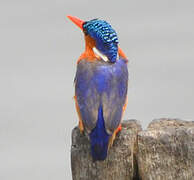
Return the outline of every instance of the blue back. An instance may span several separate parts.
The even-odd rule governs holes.
[[[128,73],[126,61],[122,59],[118,59],[114,64],[98,60],[94,61],[81,60],[78,65],[75,80],[75,92],[80,110],[85,129],[89,134],[96,126],[97,120],[99,107],[101,106],[103,110],[103,116],[105,123],[106,132],[109,134],[113,133],[120,123],[122,114],[122,109],[125,103],[127,93],[128,81]]]
[[[97,60],[93,61],[82,60],[78,63],[76,75],[75,80],[75,92],[77,100],[85,130],[87,131],[90,137],[91,144],[91,148],[92,156],[94,160],[103,160],[106,158],[109,138],[119,125],[121,121],[122,113],[126,98],[127,93],[128,81],[128,73],[126,61],[122,59],[118,59],[115,63],[109,63],[102,61]]]

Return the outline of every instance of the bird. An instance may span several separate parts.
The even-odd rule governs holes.
[[[79,129],[81,134],[86,133],[89,137],[91,154],[93,161],[101,161],[105,160],[118,132],[122,130],[121,123],[122,117],[127,105],[128,77],[128,67],[127,69],[128,60],[126,56],[118,44],[119,44],[117,33],[107,21],[99,19],[93,19],[88,21],[84,21],[76,17],[68,15],[67,18],[80,28],[84,35],[85,43],[85,51],[80,56],[77,61],[77,68],[74,81],[75,87],[75,97],[74,95],[76,109],[79,119]]]

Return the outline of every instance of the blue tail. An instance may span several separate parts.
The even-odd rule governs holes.
[[[91,132],[89,135],[90,137],[91,149],[91,153],[94,161],[99,160],[105,160],[106,156],[107,158],[108,143],[110,135],[108,135],[105,129],[105,127],[103,115],[103,111],[101,105],[98,110],[98,117],[96,126]]]

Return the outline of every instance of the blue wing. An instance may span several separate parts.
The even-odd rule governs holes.
[[[97,60],[93,61],[81,60],[78,65],[75,80],[75,92],[80,110],[81,115],[84,126],[87,132],[90,133],[96,126],[98,115],[98,111],[100,106],[102,106],[105,126],[107,133],[112,134],[116,128],[117,128],[121,121],[122,113],[126,98],[127,93],[128,81],[128,74],[127,65],[125,60],[120,59],[113,63],[109,63],[102,61]]]

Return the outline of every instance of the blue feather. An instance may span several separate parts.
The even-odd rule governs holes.
[[[103,20],[95,19],[94,20],[88,21],[87,21],[83,24],[83,28],[86,35],[88,35],[88,34],[93,38],[95,39],[97,49],[107,56],[110,61],[110,62],[115,63],[116,61],[118,49],[118,39],[117,35],[115,31],[111,26],[110,24]]]
[[[78,65],[75,80],[75,92],[80,110],[81,115],[85,130],[90,136],[91,149],[91,153],[94,160],[101,160],[105,159],[107,155],[108,141],[113,132],[117,128],[121,121],[123,106],[125,103],[127,91],[128,83],[128,76],[127,65],[125,60],[120,58],[114,63],[109,63],[102,61],[97,60],[92,62],[85,60],[80,61]]]
[[[104,160],[107,156],[108,144],[110,135],[108,135],[105,129],[105,127],[103,115],[103,111],[101,105],[98,110],[98,117],[96,127],[92,130],[90,134],[89,133],[91,144],[91,153],[94,161],[99,160]]]

